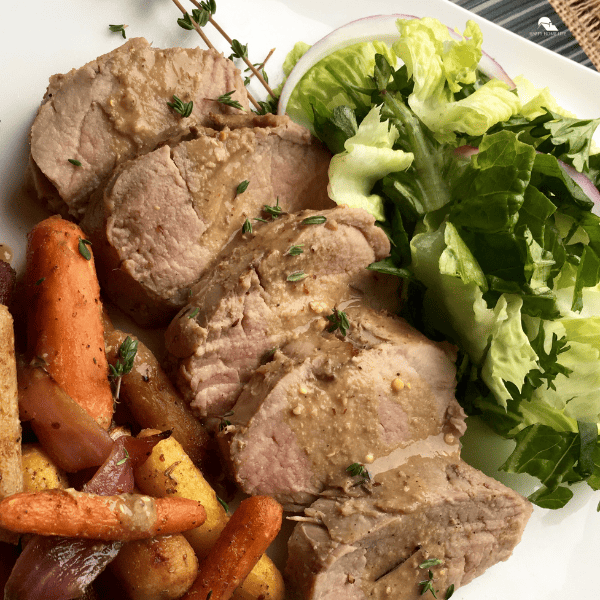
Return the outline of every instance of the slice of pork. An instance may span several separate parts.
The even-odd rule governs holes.
[[[331,313],[333,308],[357,295],[375,279],[383,283],[387,278],[364,268],[389,254],[389,243],[385,234],[366,211],[344,207],[321,211],[304,211],[298,214],[284,216],[257,228],[245,243],[232,246],[212,271],[206,274],[194,288],[195,294],[190,303],[172,322],[166,331],[166,344],[177,385],[199,416],[222,415],[232,407],[243,386],[266,352],[302,335],[312,323]]]
[[[212,268],[220,252],[236,233],[240,235],[245,221],[256,224],[254,218],[271,218],[262,210],[266,204],[284,212],[296,212],[305,208],[324,209],[334,205],[327,195],[329,152],[305,129],[295,124],[286,116],[255,117],[242,116],[243,123],[253,126],[219,131],[205,128],[198,137],[171,147],[167,145],[121,166],[103,190],[94,195],[82,225],[100,258],[99,275],[105,293],[140,325],[155,326],[165,324],[188,302],[190,289],[207,269]],[[248,182],[246,191],[237,191],[241,182]]]
[[[134,38],[116,49],[69,73],[53,76],[32,127],[30,136],[31,148],[30,165],[38,195],[45,200],[53,211],[79,219],[83,216],[89,195],[112,171],[116,165],[125,160],[152,150],[169,139],[176,139],[188,134],[191,128],[209,123],[209,112],[239,112],[214,100],[223,94],[233,90],[233,97],[248,109],[247,94],[239,71],[232,62],[213,50],[179,48],[155,49],[143,38]],[[193,100],[193,111],[189,117],[183,117],[166,104],[173,101],[175,95],[185,103]],[[69,159],[80,162],[81,166],[70,163]]]
[[[430,341],[403,320],[362,307],[347,310],[350,329],[344,339],[335,336],[328,321],[316,323],[299,338],[277,350],[272,360],[257,370],[244,388],[220,437],[236,481],[245,493],[272,495],[288,507],[310,503],[327,487],[342,486],[348,479],[347,467],[356,463],[366,465],[371,474],[392,468],[414,453],[457,453],[459,438],[465,429],[463,412],[455,398],[455,354],[451,347]]]
[[[371,599],[418,600],[423,597],[433,597],[424,584],[430,579],[437,598],[445,598],[451,585],[456,589],[466,584],[494,564],[507,559],[520,539],[532,509],[530,503],[518,494],[454,457],[414,457],[398,468],[376,476],[367,493],[357,486],[350,495],[320,499],[305,511],[304,521],[297,524],[290,539],[286,572],[291,600],[362,600]],[[426,560],[435,563],[428,567]]]

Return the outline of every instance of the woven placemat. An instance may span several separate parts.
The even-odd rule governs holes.
[[[592,62],[598,71],[600,68],[600,0],[549,0],[549,2],[569,29]]]

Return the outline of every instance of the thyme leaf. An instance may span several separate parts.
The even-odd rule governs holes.
[[[168,106],[184,118],[190,117],[193,109],[193,100],[185,103],[179,98],[175,95],[173,95],[173,102],[167,102]]]
[[[68,160],[69,164],[70,163],[74,165],[74,166],[78,166],[78,167],[82,166],[82,163],[78,160],[70,158]]]
[[[234,89],[218,97],[216,101],[222,104],[236,108],[240,110],[244,110],[242,106],[239,101],[231,99],[234,92]]]
[[[419,563],[419,568],[424,569],[428,569],[433,566],[441,565],[443,561],[439,559],[435,558],[432,559],[429,559],[420,564]]]
[[[91,245],[91,241],[84,239],[80,237],[78,244],[78,250],[81,255],[85,260],[90,261],[92,257],[92,255],[88,247]]]
[[[227,513],[229,512],[229,508],[227,503],[222,499],[218,496],[216,496],[216,497],[218,501],[222,506],[226,512]]]
[[[233,39],[231,44],[231,48],[233,52],[229,57],[230,60],[237,58],[243,59],[248,57],[248,44],[241,44],[237,39]]]
[[[243,224],[242,228],[242,232],[243,234],[247,233],[251,233],[253,232],[252,225],[248,218],[246,218]]]
[[[331,333],[339,329],[342,336],[346,336],[348,330],[350,326],[348,318],[345,312],[341,311],[334,307],[332,314],[325,318],[332,324],[328,327],[327,331]]]
[[[449,600],[452,596],[454,593],[455,589],[455,585],[453,584],[451,584],[447,589],[444,598],[444,600]]]
[[[286,254],[290,256],[297,256],[303,253],[303,247],[302,249],[303,244],[299,244],[301,245],[292,245],[288,250]]]
[[[277,196],[276,204],[275,206],[267,205],[263,205],[263,212],[267,213],[269,215],[274,219],[281,215],[282,213],[282,209],[279,205],[279,199]]]
[[[181,27],[186,30],[193,30],[194,26],[190,16],[189,13],[186,12],[183,17],[177,19],[177,24]]]
[[[138,345],[138,341],[133,339],[129,336],[127,336],[119,348],[118,354],[118,358],[115,365],[109,365],[111,376],[115,378],[128,374],[132,370],[135,357],[137,353]]]
[[[130,457],[130,456],[126,448],[125,447],[123,448],[125,455],[125,457],[119,460],[116,464],[118,466],[119,466],[125,463]]]
[[[307,217],[300,223],[304,225],[321,224],[325,223],[327,220],[326,216],[320,215],[314,215],[316,216]]]
[[[125,27],[126,29],[127,25],[122,24],[118,25],[114,24],[116,25],[109,25],[109,31],[117,33],[121,33],[123,38],[126,39]]]
[[[249,185],[249,180],[245,180],[238,184],[238,185],[236,189],[236,196],[245,192],[247,189]]]
[[[197,307],[195,308],[194,308],[188,316],[188,319],[192,319],[197,316],[201,308]]]
[[[370,475],[367,469],[362,464],[358,463],[353,463],[346,468],[346,472],[347,472],[353,477],[358,477],[358,476],[362,477],[364,481],[370,480]]]
[[[287,276],[287,281],[292,282],[297,282],[302,280],[306,278],[308,276],[303,272],[305,271],[297,271],[292,273]]]

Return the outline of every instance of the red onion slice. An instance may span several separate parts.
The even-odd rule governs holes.
[[[390,45],[397,41],[399,35],[396,25],[397,19],[416,19],[420,17],[403,14],[393,14],[391,15],[376,15],[353,21],[336,29],[313,45],[302,57],[292,70],[283,87],[278,106],[278,114],[285,114],[289,99],[294,89],[307,71],[325,57],[338,50],[356,43],[371,41],[381,41]],[[479,64],[479,69],[488,77],[498,79],[508,84],[511,89],[516,88],[514,83],[499,64],[488,54],[483,52],[482,58]],[[461,40],[464,38],[449,27],[447,28],[455,39]]]
[[[19,370],[19,405],[22,421],[30,420],[34,431],[42,445],[58,466],[68,472],[76,472],[86,468],[100,466],[110,453],[113,443],[107,432],[101,428],[91,416],[82,408],[40,367],[26,367]]]
[[[594,203],[593,213],[600,214],[600,193],[592,181],[583,173],[578,172],[575,168],[567,164],[560,160],[558,161],[560,165],[573,180]]]

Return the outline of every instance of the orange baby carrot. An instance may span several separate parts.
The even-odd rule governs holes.
[[[97,539],[107,541],[127,541],[150,538],[160,534],[180,533],[201,525],[207,516],[201,504],[193,500],[178,498],[154,498],[137,494],[125,494],[113,496],[103,496],[72,490],[49,489],[37,492],[14,494],[0,502],[0,527],[20,533],[33,533],[42,535]]]
[[[108,377],[108,366],[105,353],[100,291],[91,250],[81,229],[76,225],[55,215],[39,223],[28,235],[26,282],[28,294],[27,333],[29,352],[47,363],[46,369],[63,390],[79,404],[106,430],[110,425],[113,409],[113,400]]]
[[[210,553],[200,564],[198,577],[182,600],[228,600],[236,589],[244,580],[278,533],[281,527],[283,510],[280,504],[268,496],[255,496],[243,500],[221,533]]]

